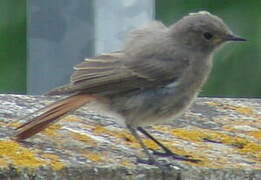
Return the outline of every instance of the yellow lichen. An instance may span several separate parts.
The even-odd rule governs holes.
[[[109,130],[102,126],[99,126],[99,125],[92,129],[95,134],[106,134],[117,138],[120,139],[119,143],[123,143],[128,145],[133,148],[140,148],[140,146],[136,139],[127,131],[126,130],[116,131]],[[151,140],[146,138],[142,138],[143,141],[148,148],[155,149],[159,149],[159,147]],[[123,140],[125,141],[122,141]]]
[[[103,162],[104,160],[103,156],[102,158],[100,154],[91,152],[85,152],[87,153],[83,154],[86,158],[92,161],[97,162]]]
[[[131,135],[128,131],[124,130],[120,131],[118,131],[113,133],[113,136],[117,138],[118,138],[117,142],[123,144],[125,144],[131,147],[132,148],[140,148],[140,145],[139,144],[134,137],[134,136]]]
[[[234,110],[242,114],[247,115],[254,115],[254,113],[252,109],[248,107],[241,107],[235,106],[231,106],[230,109]]]
[[[0,126],[3,127],[15,127],[16,128],[20,126],[21,124],[22,123],[14,122],[7,122],[9,123],[1,122],[0,120]]]
[[[99,134],[97,135],[103,134],[107,134],[111,135],[113,133],[111,131],[100,125],[97,125],[92,129],[94,134]]]
[[[122,131],[113,132],[113,136],[117,137],[118,138],[123,142],[128,144],[130,147],[135,148],[140,148],[140,145],[139,144],[133,135],[131,135],[128,131],[124,130],[120,130]],[[142,140],[146,146],[147,147],[151,149],[159,149],[158,145],[154,142],[151,140],[147,138],[142,138]],[[123,140],[125,141],[122,141]]]
[[[54,170],[59,170],[65,167],[65,164],[61,162],[60,157],[54,154],[46,153],[47,154],[43,154],[42,157],[43,157],[49,161],[48,165],[49,164]]]
[[[123,130],[121,131],[115,131],[109,130],[102,126],[98,125],[96,126],[92,129],[94,134],[99,135],[104,135],[104,134],[108,135],[121,139],[121,143],[122,142],[123,142],[122,140],[125,140],[125,142],[130,143],[136,142],[134,137],[128,132]]]
[[[224,157],[224,159],[218,159],[214,162],[209,162],[208,158],[212,159],[215,158],[207,155],[209,154],[204,154],[208,148],[212,148],[211,144],[206,143],[206,141],[221,143],[230,147],[229,151],[236,153],[247,155],[255,162],[261,160],[261,145],[256,142],[246,138],[225,134],[225,132],[220,132],[212,130],[196,128],[190,129],[182,128],[174,129],[169,126],[165,126],[161,125],[152,127],[157,130],[165,133],[170,134],[184,140],[189,141],[196,143],[201,146],[197,147],[198,151],[193,150],[190,152],[180,150],[173,145],[172,141],[170,142],[166,141],[165,143],[167,147],[168,147],[174,152],[178,154],[185,155],[191,155],[195,159],[199,159],[203,161],[196,164],[211,167],[220,167],[220,165],[226,163],[231,165],[228,159]],[[248,133],[256,138],[256,139],[260,138],[260,131],[253,131]],[[162,139],[161,142],[165,142]]]
[[[219,142],[223,144],[226,144],[237,148],[234,149],[241,153],[247,154],[251,154],[256,157],[260,157],[261,147],[261,145],[258,144],[250,141],[250,140],[243,138],[239,137],[235,137],[218,132],[216,132],[209,130],[198,130],[200,129],[193,130],[181,129],[176,129],[172,131],[172,134],[182,139],[196,142],[207,141]]]
[[[250,143],[245,144],[240,150],[239,148],[239,151],[245,154],[248,154],[255,157],[261,161],[261,145],[259,144],[248,142]]]
[[[43,131],[43,134],[54,137],[57,136],[58,136],[57,130],[58,131],[61,127],[62,126],[58,124],[54,124],[50,126]]]
[[[224,109],[233,110],[244,115],[251,116],[249,115],[254,116],[259,116],[249,107],[241,106],[237,106],[228,104],[224,104],[216,102],[207,102],[206,104],[213,106],[217,106],[222,108]]]
[[[2,165],[12,164],[16,166],[23,167],[36,168],[43,165],[47,165],[46,164],[44,161],[37,157],[35,152],[33,151],[31,151],[21,146],[20,145],[20,144],[14,141],[4,140],[6,141],[2,140],[4,141],[0,141],[0,161]]]
[[[203,138],[207,135],[203,132],[198,130],[188,130],[180,128],[181,129],[175,129],[171,131],[171,134],[182,139],[196,142],[201,141],[202,141],[202,137]]]
[[[6,160],[2,159],[2,156],[0,154],[0,167],[7,167],[8,166],[8,162]]]
[[[191,154],[183,149],[181,149],[173,145],[173,143],[169,141],[165,141],[162,143],[166,144],[169,149],[173,152],[177,154],[184,155],[191,155]]]
[[[134,166],[134,164],[128,160],[122,160],[118,163],[121,165],[125,167],[130,167]]]
[[[93,145],[97,145],[97,144],[92,138],[87,135],[84,135],[79,133],[71,132],[70,135],[71,136],[75,139],[80,141],[86,143]]]
[[[146,147],[148,147],[150,149],[157,150],[161,148],[153,141],[149,139],[143,139],[143,141]],[[161,140],[157,138],[160,142]]]
[[[251,131],[247,133],[249,134],[249,135],[254,137],[258,140],[261,140],[261,131]]]
[[[230,136],[217,132],[216,132],[209,130],[192,129],[188,129],[180,128],[181,129],[176,129],[172,130],[171,134],[179,138],[190,141],[197,142],[201,142],[205,140],[213,141],[218,142],[223,142],[224,144],[225,140],[227,143],[229,139],[233,137],[230,137]]]
[[[220,103],[214,102],[210,101],[212,102],[207,102],[205,103],[211,106],[220,106],[222,104]]]
[[[79,122],[82,120],[76,116],[72,115],[70,115],[65,117],[61,120],[64,122]]]

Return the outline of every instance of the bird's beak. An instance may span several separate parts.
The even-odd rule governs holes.
[[[248,41],[246,39],[236,36],[232,34],[227,34],[229,35],[226,35],[224,39],[226,40],[224,41]]]

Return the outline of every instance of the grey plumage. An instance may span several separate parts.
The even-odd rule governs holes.
[[[150,138],[152,138],[139,126],[146,126],[152,124],[161,124],[167,121],[173,120],[182,113],[189,107],[207,79],[212,67],[212,54],[220,45],[227,41],[243,41],[244,39],[234,36],[231,31],[224,23],[221,19],[207,12],[199,12],[190,14],[169,27],[167,27],[161,23],[156,21],[144,27],[133,31],[129,36],[122,50],[117,52],[110,53],[87,59],[74,67],[74,72],[71,77],[71,83],[50,91],[48,95],[67,94],[74,94],[70,102],[68,98],[63,101],[49,106],[62,109],[71,105],[73,110],[87,102],[82,99],[86,98],[101,97],[107,99],[112,110],[123,116],[127,126],[133,133],[136,128]],[[38,132],[34,128],[39,120],[38,118],[21,127],[16,137],[21,140],[27,138]],[[56,112],[48,110],[44,117],[47,124],[62,116]],[[76,102],[82,100],[82,102],[77,104]],[[78,94],[82,98],[77,98]]]
[[[106,54],[93,58],[87,59],[80,64],[75,66],[75,71],[71,78],[71,84],[54,90],[49,92],[49,94],[58,94],[82,92],[105,96],[112,101],[112,109],[126,117],[126,122],[132,126],[147,125],[173,119],[184,111],[189,106],[203,84],[206,80],[212,66],[212,61],[211,54],[215,48],[219,46],[222,42],[213,43],[203,37],[203,32],[209,32],[221,37],[232,33],[221,19],[208,13],[196,13],[185,17],[172,26],[167,27],[160,22],[155,21],[144,27],[131,32],[122,51]]]

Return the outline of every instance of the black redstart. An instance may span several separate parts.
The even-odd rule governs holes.
[[[175,154],[163,145],[143,129],[142,127],[154,124],[162,124],[165,122],[174,120],[187,109],[198,94],[202,86],[205,82],[212,68],[212,56],[214,51],[223,43],[229,41],[245,41],[245,39],[235,36],[223,21],[219,18],[205,11],[196,13],[192,13],[184,17],[176,23],[168,27],[157,21],[150,24],[131,33],[124,47],[121,51],[105,54],[92,58],[87,59],[74,67],[74,72],[71,77],[71,83],[50,91],[48,95],[57,95],[70,94],[71,96],[54,103],[40,110],[42,113],[34,118],[30,121],[20,126],[15,136],[17,140],[22,140],[28,138],[49,126],[52,123],[74,110],[93,100],[104,100],[105,98],[111,109],[121,115],[124,119],[127,127],[140,143],[152,163],[156,162],[154,158],[147,149],[138,134],[137,130],[157,143],[166,153],[177,159],[197,162],[195,160]]]

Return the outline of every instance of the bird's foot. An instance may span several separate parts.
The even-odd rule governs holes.
[[[185,155],[185,156],[174,153],[171,151],[160,152],[158,151],[152,150],[153,154],[157,156],[164,157],[173,157],[171,158],[178,160],[191,162],[196,163],[198,163],[202,161],[198,159],[194,159],[187,155]]]

